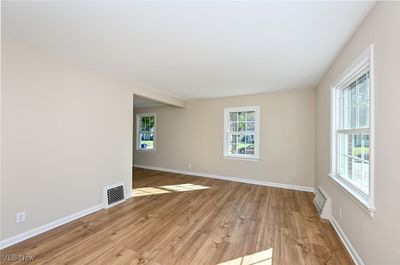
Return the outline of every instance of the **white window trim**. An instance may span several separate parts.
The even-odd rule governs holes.
[[[156,134],[157,128],[157,122],[156,113],[142,113],[136,115],[136,150],[140,152],[148,152],[155,153],[156,151],[156,143],[157,138]],[[141,149],[139,144],[140,142],[140,121],[142,117],[148,117],[150,116],[154,116],[154,136],[153,149]]]
[[[372,217],[376,210],[374,202],[374,164],[375,146],[374,127],[375,123],[374,110],[374,55],[374,47],[372,43],[341,76],[338,80],[331,85],[331,100],[330,104],[331,126],[330,140],[331,144],[331,148],[330,171],[329,175],[331,180],[341,188],[353,199]],[[369,196],[367,196],[343,178],[337,175],[336,164],[336,118],[336,92],[338,88],[344,86],[355,76],[359,74],[369,67],[370,101],[370,121],[369,125],[370,141],[370,154],[369,161],[370,159],[369,188]]]
[[[254,161],[259,161],[260,157],[259,155],[260,139],[259,134],[260,136],[260,106],[249,106],[245,107],[224,108],[224,139],[223,154],[225,159],[232,159]],[[254,146],[254,155],[237,154],[237,155],[228,154],[228,139],[227,134],[228,136],[229,118],[229,112],[245,112],[247,111],[255,111],[255,128],[254,133],[255,137]]]

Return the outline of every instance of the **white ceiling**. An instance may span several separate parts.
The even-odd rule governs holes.
[[[280,90],[312,87],[317,84],[338,53],[373,6],[374,2],[232,2],[227,1],[213,2],[176,2],[160,1],[156,2],[110,1],[64,2],[52,1],[34,2],[3,2],[2,7],[3,32],[16,38],[53,53],[79,61],[80,63],[123,78],[140,81],[166,93],[186,99],[240,95]]]
[[[159,102],[152,99],[147,98],[136,95],[134,95],[134,108],[137,109],[141,108],[154,107],[164,106],[167,104]]]

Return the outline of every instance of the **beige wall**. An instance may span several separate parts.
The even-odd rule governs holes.
[[[3,36],[2,40],[1,121],[1,161],[2,165],[1,194],[1,239],[7,238],[97,205],[102,204],[102,192],[104,186],[120,182],[124,182],[130,192],[131,183],[133,116],[133,94],[137,93],[179,106],[183,104],[181,100],[157,93],[138,83],[124,81],[103,75],[53,56],[22,43]],[[15,213],[26,210],[26,222],[15,224]]]
[[[400,186],[400,157],[398,151],[400,147],[400,125],[398,115],[400,111],[400,16],[400,3],[378,2],[373,10],[352,39],[341,53],[318,87],[317,94],[317,137],[316,170],[316,183],[324,186],[333,198],[333,213],[334,217],[347,235],[352,244],[365,263],[369,265],[395,265],[400,264],[399,248],[400,244],[400,207],[398,195],[398,190]],[[326,176],[330,170],[329,123],[329,89],[332,82],[368,47],[371,42],[375,44],[375,130],[376,134],[375,165],[375,198],[377,211],[373,219],[365,212],[336,185]],[[339,208],[342,208],[342,219],[339,218]]]
[[[143,109],[137,109],[136,113],[151,112],[157,112],[157,148],[156,153],[149,153],[141,151],[134,152],[134,164],[166,168],[257,180],[312,187],[314,183],[315,119],[315,89],[310,89],[302,90],[215,99],[188,101],[184,110],[171,107],[163,107]],[[247,106],[259,105],[261,109],[260,120],[260,162],[223,159],[223,142],[224,108],[228,107]],[[187,168],[190,162],[193,168]]]

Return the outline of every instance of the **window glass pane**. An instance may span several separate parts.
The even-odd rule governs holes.
[[[367,100],[366,102],[360,103],[359,108],[359,127],[361,128],[370,126],[369,125],[369,103]]]
[[[351,123],[349,128],[353,129],[358,127],[357,124],[357,105],[355,105],[351,107]]]
[[[356,82],[353,82],[349,87],[351,95],[351,106],[355,106],[358,103],[357,92]]]
[[[345,155],[343,154],[347,154],[347,135],[343,134],[338,134],[337,141],[338,148],[337,150],[338,154]]]
[[[228,134],[228,154],[236,154],[236,147],[237,139],[237,135],[233,134]]]
[[[362,159],[367,160],[365,161],[369,161],[369,153],[370,155],[369,148],[369,134],[366,134],[362,135],[362,148],[363,146],[362,152],[363,154]]]
[[[238,154],[245,154],[245,150],[246,144],[240,143],[237,145],[237,150]]]
[[[149,117],[146,117],[145,120],[145,129],[146,131],[150,131],[150,121]]]
[[[357,158],[361,159],[362,148],[361,145],[361,134],[353,134],[353,156]]]
[[[141,133],[140,138],[140,148],[143,149],[153,149],[154,139],[154,135],[149,133]]]
[[[246,143],[250,144],[254,144],[254,135],[246,135]]]
[[[238,131],[242,132],[246,130],[246,123],[244,122],[240,122],[238,125]]]
[[[237,143],[237,135],[230,135],[231,143]]]
[[[148,124],[149,130],[150,132],[154,132],[155,126],[155,117],[153,116],[149,117],[148,118]]]
[[[351,179],[354,185],[358,187],[361,187],[362,177],[362,161],[357,159],[353,159],[351,160],[352,164],[352,174]]]
[[[247,131],[254,131],[255,129],[255,123],[253,122],[248,122],[247,125]]]
[[[237,124],[236,122],[232,122],[231,124],[230,122],[230,131],[233,132],[237,132],[238,131]]]
[[[248,146],[247,144],[246,150],[246,154],[253,155],[254,155],[254,144],[249,144]]]
[[[343,110],[342,108],[343,124],[343,129],[347,129],[351,127],[351,115],[350,109],[351,111],[350,98],[350,91],[349,89],[345,89],[342,93],[342,102]]]
[[[231,154],[237,154],[237,146],[236,144],[233,144],[229,145],[229,148],[228,153]]]
[[[236,122],[237,120],[237,112],[230,112],[229,115],[229,120],[232,121]]]
[[[142,131],[146,131],[146,117],[141,117],[141,122],[140,127]]]
[[[238,152],[237,150],[238,154],[245,154],[245,146],[246,148],[245,144],[239,144],[238,147]]]
[[[346,135],[347,145],[346,144],[347,149],[346,150],[346,154],[349,156],[353,156],[354,147],[354,143],[355,143],[354,139],[352,135]]]
[[[255,121],[255,112],[253,111],[249,111],[251,112],[247,112],[247,121]]]
[[[253,155],[254,155],[254,135],[250,134],[251,135],[246,135],[246,154]]]
[[[246,119],[246,112],[238,112],[238,120],[241,121],[245,121]]]
[[[246,137],[245,135],[241,135],[239,136],[238,137],[238,145],[237,143],[238,154],[245,154],[246,142]]]
[[[359,102],[361,103],[366,101],[369,100],[369,90],[367,84],[367,77],[366,79],[367,74],[365,74],[357,80],[357,82],[359,93]]]

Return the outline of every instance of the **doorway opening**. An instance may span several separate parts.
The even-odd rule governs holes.
[[[140,95],[134,94],[133,97],[133,140],[132,163],[132,189],[135,185],[135,174],[140,174],[141,171],[135,170],[135,160],[136,154],[140,152],[154,153],[155,155],[157,144],[157,114],[158,108],[163,106],[167,106],[168,104],[149,98]]]

